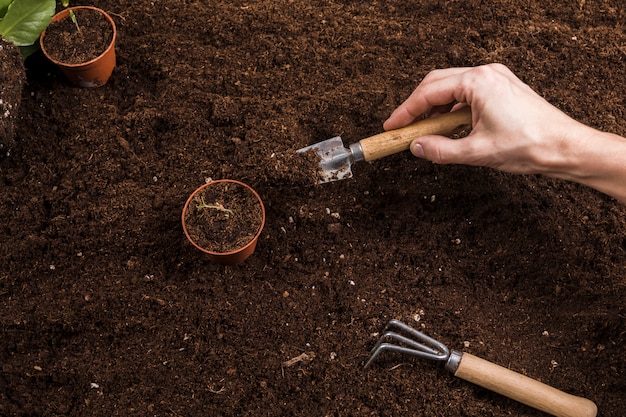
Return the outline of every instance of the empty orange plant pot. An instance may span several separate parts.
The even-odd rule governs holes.
[[[242,263],[253,254],[256,248],[257,242],[265,223],[265,210],[262,200],[256,191],[249,186],[239,181],[229,179],[212,181],[199,187],[190,195],[185,204],[182,213],[182,225],[184,233],[193,246],[207,254],[212,261],[222,265],[236,265]],[[217,249],[204,247],[196,231],[201,228],[195,220],[192,224],[191,216],[197,216],[199,210],[207,207],[211,214],[224,214],[227,218],[229,211],[233,222],[238,222],[241,215],[250,216],[255,220],[249,224],[253,225],[247,239],[234,248],[222,251]],[[241,211],[235,200],[228,196],[233,193],[244,196],[254,206]],[[209,235],[213,234],[209,240],[219,241],[221,236],[216,237],[215,234],[220,234],[219,228],[202,232]],[[204,196],[213,197],[206,202]],[[222,191],[211,191],[222,188]],[[229,208],[233,208],[232,212]]]
[[[77,64],[61,62],[50,55],[43,42],[47,31],[43,31],[40,38],[40,46],[42,51],[47,58],[59,67],[64,74],[72,83],[81,87],[90,88],[100,87],[108,81],[116,64],[115,45],[117,34],[116,26],[112,18],[104,11],[98,8],[90,6],[76,6],[65,9],[53,16],[51,23],[59,22],[70,17],[70,10],[75,11],[83,9],[90,9],[98,12],[102,14],[110,24],[113,32],[112,40],[104,52],[97,57],[86,62]]]

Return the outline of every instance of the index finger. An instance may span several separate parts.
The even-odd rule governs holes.
[[[446,105],[455,102],[466,102],[463,90],[459,88],[461,76],[472,68],[461,67],[459,68],[454,68],[435,70],[429,73],[412,93],[401,105],[396,108],[385,122],[383,126],[385,130],[390,130],[406,126],[434,107]]]

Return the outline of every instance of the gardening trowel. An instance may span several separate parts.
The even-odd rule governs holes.
[[[300,149],[296,152],[302,152],[313,150],[317,152],[321,158],[319,169],[320,184],[352,177],[351,164],[360,161],[371,161],[403,151],[408,150],[412,141],[419,137],[427,135],[450,135],[459,129],[472,123],[471,110],[468,106],[457,111],[450,112],[424,119],[402,128],[385,132],[363,139],[356,143],[351,144],[348,148],[344,147],[342,139],[338,136]]]

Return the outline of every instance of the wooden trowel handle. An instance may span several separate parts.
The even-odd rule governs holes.
[[[371,161],[403,151],[408,150],[411,143],[414,139],[426,135],[449,135],[459,128],[467,125],[471,125],[472,121],[471,109],[468,106],[457,111],[443,114],[421,120],[410,125],[399,129],[384,132],[361,140],[360,143],[365,161]]]
[[[462,355],[454,375],[522,403],[558,417],[595,417],[597,413],[597,407],[592,401],[566,393],[543,383],[467,353],[452,352]]]

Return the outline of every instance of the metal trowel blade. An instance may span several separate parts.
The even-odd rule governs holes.
[[[352,177],[351,165],[352,159],[352,155],[350,149],[344,147],[341,137],[337,136],[303,148],[296,151],[299,152],[305,152],[313,149],[321,158],[319,166],[319,183],[325,183],[350,178]]]

